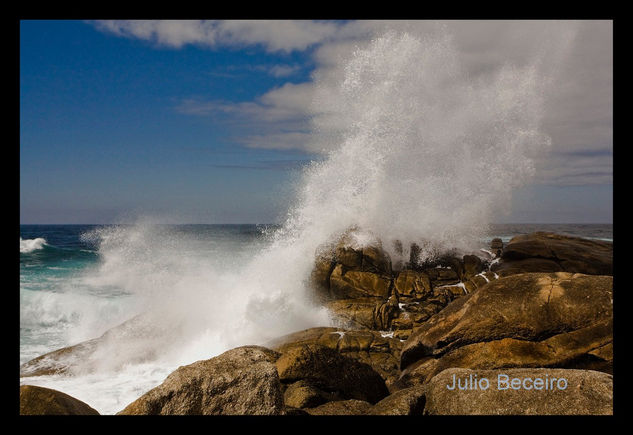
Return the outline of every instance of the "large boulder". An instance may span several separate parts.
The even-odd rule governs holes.
[[[328,327],[318,327],[292,333],[269,342],[265,345],[281,353],[298,345],[318,344],[336,350],[344,356],[369,365],[384,379],[388,387],[400,377],[399,365],[402,342],[378,331],[364,330],[345,330]]]
[[[427,386],[426,395],[425,414],[430,415],[611,415],[613,411],[613,384],[612,375],[595,371],[539,368],[491,370],[473,370],[454,368],[443,371],[432,379]]]
[[[560,272],[551,274],[537,273],[513,275],[490,282],[477,290],[454,301],[415,330],[405,343],[401,353],[401,369],[425,358],[437,358],[456,348],[475,343],[512,338],[520,340],[540,341],[556,335],[589,327],[612,319],[613,290],[611,276],[596,276]]]
[[[593,240],[546,232],[536,232],[530,234],[517,236],[511,239],[503,251],[500,262],[493,266],[493,270],[504,276],[520,273],[531,272],[550,272],[561,271],[597,275],[613,275],[613,246],[612,242]]]
[[[169,375],[163,383],[148,392],[122,410],[119,414],[126,415],[276,415],[284,413],[283,393],[276,367],[274,363],[279,354],[269,349],[257,346],[246,346],[233,349],[208,360],[199,361],[187,366],[181,367]]]
[[[100,415],[97,411],[85,403],[62,392],[47,388],[30,385],[22,385],[20,388],[20,400],[19,411],[20,415]]]
[[[286,384],[304,380],[313,386],[323,391],[336,393],[345,399],[355,399],[375,403],[389,394],[383,378],[370,366],[355,359],[346,357],[337,351],[328,347],[317,344],[303,344],[285,348],[284,352],[276,362],[279,379]]]
[[[424,408],[426,387],[419,385],[413,387],[400,390],[383,399],[375,405],[368,413],[372,415],[422,415]]]
[[[586,369],[601,371],[608,373],[613,373],[613,350],[612,321],[608,321],[567,333],[558,334],[541,341],[531,341],[509,338],[475,343],[456,348],[437,358],[428,358],[411,365],[394,385],[394,388],[402,388],[426,383],[437,374],[448,368],[495,369],[518,367],[548,367]]]

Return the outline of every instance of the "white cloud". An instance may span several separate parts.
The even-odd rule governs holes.
[[[549,152],[537,158],[535,182],[555,185],[598,184],[612,182],[613,56],[612,22],[608,21],[450,21],[442,22],[420,21],[359,21],[343,23],[304,21],[103,21],[96,24],[97,28],[120,36],[137,38],[172,47],[194,44],[210,47],[260,45],[270,52],[286,52],[314,47],[313,57],[316,67],[309,82],[298,84],[288,84],[271,90],[253,101],[236,103],[198,99],[185,100],[177,107],[180,112],[203,116],[223,116],[225,121],[239,123],[244,134],[235,140],[250,147],[287,149],[294,148],[312,152],[325,152],[336,145],[348,120],[340,108],[338,91],[344,65],[355,50],[368,44],[371,38],[389,29],[406,31],[422,39],[443,30],[451,36],[462,64],[463,76],[456,79],[459,84],[491,80],[503,65],[524,66],[538,60],[539,73],[546,86],[542,130],[552,138]],[[300,69],[299,65],[253,66],[275,77],[287,77]]]
[[[95,22],[95,27],[102,31],[125,37],[141,39],[161,45],[178,48],[188,44],[194,44],[212,47],[220,45],[237,46],[262,44],[268,52],[289,52],[295,50],[304,50],[309,47],[335,37],[341,24],[333,22],[323,22],[292,20],[230,20],[226,21],[206,20],[104,20]]]

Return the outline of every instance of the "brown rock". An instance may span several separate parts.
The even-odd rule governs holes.
[[[374,318],[376,306],[383,303],[374,298],[357,298],[355,299],[344,299],[327,302],[325,306],[328,310],[334,321],[343,328],[350,329],[374,329],[376,324],[375,318]]]
[[[493,240],[492,238],[491,244],[490,246],[493,251],[495,251],[499,249],[503,249],[503,242],[501,238],[494,238]]]
[[[277,371],[282,382],[289,383],[303,380],[320,389],[329,392],[336,392],[346,399],[356,399],[375,403],[387,395],[388,391],[382,377],[368,365],[351,358],[347,358],[337,351],[324,346],[312,344],[291,347],[286,349],[276,362]]]
[[[335,266],[334,259],[325,255],[321,255],[316,257],[314,269],[311,274],[311,281],[321,301],[328,299],[330,296],[329,292],[330,284],[330,276]]]
[[[431,293],[432,289],[430,280],[428,274],[411,270],[405,270],[400,272],[394,282],[394,286],[399,295],[413,298],[414,299],[423,299]]]
[[[612,321],[607,321],[568,333],[559,334],[542,341],[530,341],[508,338],[471,344],[451,350],[437,359],[430,357],[412,365],[405,371],[395,386],[399,388],[426,383],[434,376],[448,368],[489,369],[539,367],[589,369],[612,373],[613,362],[612,341]]]
[[[396,392],[385,398],[376,404],[368,413],[372,415],[422,415],[425,403],[425,387],[419,385],[414,387],[404,389]]]
[[[369,246],[362,248],[362,263],[361,268],[363,271],[370,272],[387,276],[391,276],[392,270],[391,265],[391,261],[388,254],[379,246]]]
[[[374,273],[351,270],[346,271],[340,263],[333,270],[330,276],[330,290],[332,297],[339,299],[373,297],[386,299],[389,297],[390,283],[390,279]]]
[[[233,349],[211,359],[196,362],[190,365],[181,367],[169,375],[163,383],[151,390],[129,405],[118,414],[127,415],[277,415],[284,413],[283,394],[274,361],[278,356],[277,352],[258,346],[246,346]]]
[[[465,255],[463,258],[464,269],[464,273],[462,279],[467,280],[475,276],[480,273],[484,270],[484,265],[482,259],[475,255]]]
[[[608,321],[612,318],[612,276],[593,276],[560,272],[552,274],[535,273],[514,275],[492,281],[474,292],[459,298],[415,330],[404,345],[401,356],[401,369],[427,356],[437,357],[457,347],[473,343],[510,338],[529,340],[542,340],[555,335],[588,327],[597,323]]]
[[[552,271],[553,266],[549,263],[554,262],[565,272],[580,273],[594,275],[613,275],[613,246],[611,242],[593,240],[545,232],[537,232],[529,234],[513,237],[503,251],[502,260],[496,270],[503,275],[532,271],[539,264],[535,262],[524,262],[528,259],[535,259],[548,260],[540,264],[549,269],[537,271],[542,272]],[[529,267],[530,271],[523,269]]]
[[[30,385],[22,385],[20,388],[20,415],[100,415],[97,411],[85,403],[66,394],[56,390]]]
[[[338,401],[330,402],[315,408],[305,410],[312,415],[364,415],[372,409],[372,405],[366,401],[356,400],[347,400],[343,401]]]
[[[356,270],[360,270],[362,265],[362,251],[358,250],[352,248],[347,246],[339,245],[336,249],[336,262],[341,265],[348,269]]]
[[[432,379],[427,386],[425,411],[426,415],[611,415],[613,411],[613,384],[611,375],[599,372],[584,370],[533,368],[529,369],[473,370],[453,368],[443,371]],[[447,386],[453,386],[453,379],[465,381],[471,377],[478,380],[488,379],[490,387],[486,389],[449,390]],[[519,389],[505,388],[504,375],[508,376],[508,381],[518,378]],[[540,390],[534,388],[536,378],[544,380]],[[557,383],[558,379],[565,379],[566,383]],[[546,383],[555,387],[544,389]],[[498,383],[500,374],[502,383]],[[532,389],[523,388],[524,385]]]
[[[284,393],[284,402],[287,408],[302,408],[315,407],[327,402],[341,399],[338,395],[331,393],[327,393],[315,387],[303,379],[288,386]]]
[[[402,344],[400,340],[384,336],[379,331],[361,330],[340,330],[336,328],[328,328],[322,327],[308,329],[281,337],[267,344],[267,346],[279,352],[283,353],[288,349],[298,345],[317,344],[336,350],[345,356],[369,365],[383,378],[388,387],[400,377],[399,363]]]

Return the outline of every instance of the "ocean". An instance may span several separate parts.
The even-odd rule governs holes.
[[[185,325],[175,337],[161,336],[162,354],[153,359],[133,362],[134,349],[111,349],[124,363],[106,366],[95,372],[70,376],[43,376],[22,378],[21,383],[45,386],[63,391],[86,402],[103,414],[116,413],[137,397],[158,384],[178,366],[211,357],[238,345],[261,343],[275,336],[312,326],[325,326],[328,321],[318,307],[283,307],[297,302],[266,290],[270,295],[257,291],[242,292],[230,285],[253,285],[244,280],[227,278],[227,271],[261,270],[246,267],[252,259],[275,244],[275,232],[279,227],[271,225],[20,225],[20,364],[51,351],[97,337],[109,329],[143,312],[159,309],[161,314],[155,324],[175,325],[186,319]],[[484,249],[495,236],[507,242],[512,236],[537,231],[548,231],[602,240],[612,240],[612,224],[504,224],[492,225],[487,235],[479,241]],[[286,274],[294,265],[283,264],[275,273]],[[265,275],[255,275],[254,280],[266,279]],[[313,316],[304,315],[307,310],[313,310]]]

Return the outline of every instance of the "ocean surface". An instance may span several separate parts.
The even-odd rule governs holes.
[[[46,376],[22,378],[20,382],[58,389],[85,401],[102,413],[115,413],[149,389],[157,385],[179,365],[211,357],[237,345],[259,342],[276,335],[327,322],[324,317],[306,315],[307,310],[317,313],[318,309],[304,306],[292,308],[292,299],[282,299],[274,294],[267,298],[253,291],[242,293],[240,286],[255,288],[256,284],[247,282],[242,274],[249,273],[255,281],[266,279],[266,275],[258,272],[261,268],[245,268],[256,254],[261,255],[274,240],[272,235],[277,227],[270,225],[20,225],[20,364],[53,350],[94,338],[140,313],[160,307],[162,313],[154,323],[170,325],[186,320],[185,327],[177,337],[161,336],[161,347],[172,350],[156,360],[107,366],[95,373],[72,376]],[[486,237],[481,239],[481,248],[487,248],[492,237],[500,237],[506,242],[516,235],[539,231],[548,231],[602,240],[612,240],[612,224],[504,224],[492,226]],[[137,350],[132,349],[110,349],[124,361]],[[239,271],[234,280],[219,286],[218,281],[226,280],[225,271]],[[277,273],[290,273],[293,267],[291,258]]]

